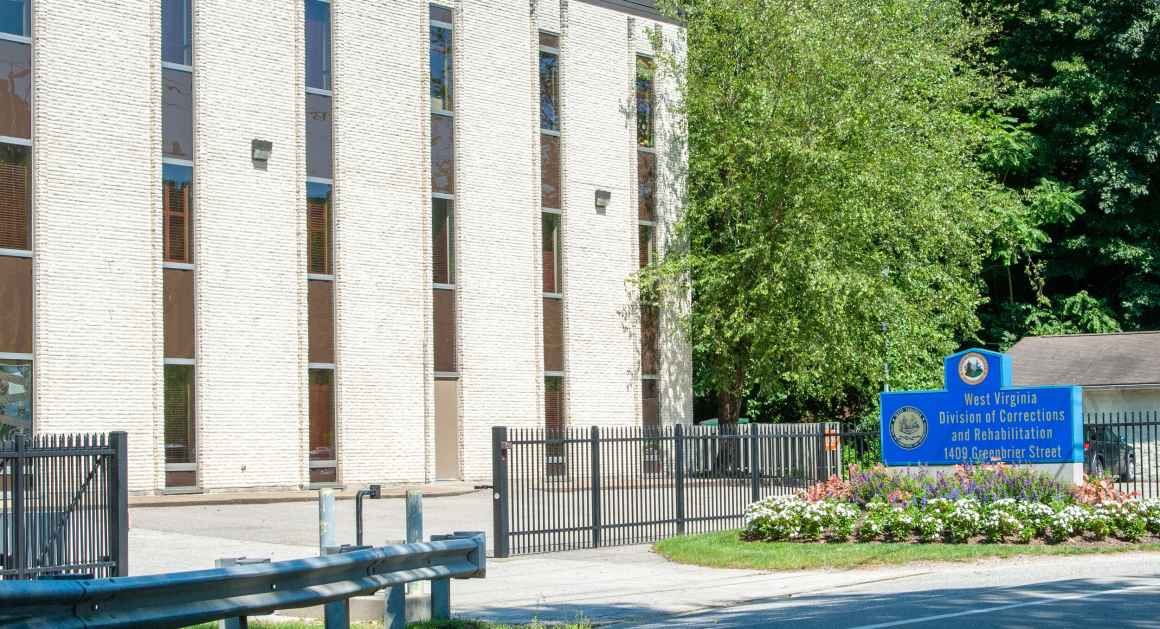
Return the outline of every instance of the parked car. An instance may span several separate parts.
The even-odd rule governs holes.
[[[1109,426],[1098,425],[1096,426],[1085,426],[1084,431],[1085,470],[1088,475],[1095,476],[1110,474],[1122,482],[1135,481],[1135,449]]]

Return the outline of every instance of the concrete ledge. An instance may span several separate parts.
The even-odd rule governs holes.
[[[297,490],[265,491],[255,490],[206,493],[191,493],[129,496],[129,507],[151,507],[205,505],[251,504],[259,504],[289,502],[312,502],[317,500],[317,490]],[[478,491],[473,483],[461,482],[442,482],[426,484],[384,485],[382,489],[382,498],[403,498],[408,490],[420,490],[426,498],[463,495]],[[336,498],[342,500],[353,499],[361,486],[352,486],[336,491]]]

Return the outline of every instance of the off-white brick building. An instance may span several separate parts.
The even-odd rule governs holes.
[[[633,277],[662,251],[680,207],[685,162],[675,82],[654,57],[685,54],[682,28],[643,0],[275,0],[154,0],[84,3],[73,0],[1,0],[0,14],[0,179],[0,431],[129,431],[131,490],[144,493],[490,478],[491,426],[558,427],[670,424],[692,420],[691,352],[678,323],[688,299],[672,295],[658,312],[640,305]]]

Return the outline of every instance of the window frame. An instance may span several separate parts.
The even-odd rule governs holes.
[[[171,463],[167,461],[166,442],[164,435],[165,412],[163,404],[162,415],[162,459],[164,467],[163,471],[162,488],[162,493],[181,493],[200,490],[201,476],[199,472],[200,454],[199,450],[201,442],[199,431],[201,427],[198,420],[197,405],[197,367],[195,359],[179,358],[163,358],[163,369],[167,366],[188,366],[193,368],[193,384],[189,403],[192,428],[189,436],[194,445],[192,449],[192,462],[180,463]],[[194,484],[169,486],[164,476],[167,472],[194,472]],[[164,396],[164,375],[163,377],[163,398]]]

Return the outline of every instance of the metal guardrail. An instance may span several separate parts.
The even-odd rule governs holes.
[[[450,578],[482,578],[486,572],[484,535],[477,532],[459,532],[427,542],[357,550],[340,554],[271,563],[157,575],[69,581],[23,581],[0,584],[0,624],[5,627],[70,629],[74,628],[183,627],[216,620],[238,619],[237,626],[245,627],[247,616],[269,614],[275,610],[326,605],[326,628],[349,627],[349,598],[388,588],[388,611],[396,610],[387,627],[404,627],[404,590],[407,583],[430,580],[432,616],[437,620],[450,617]]]

